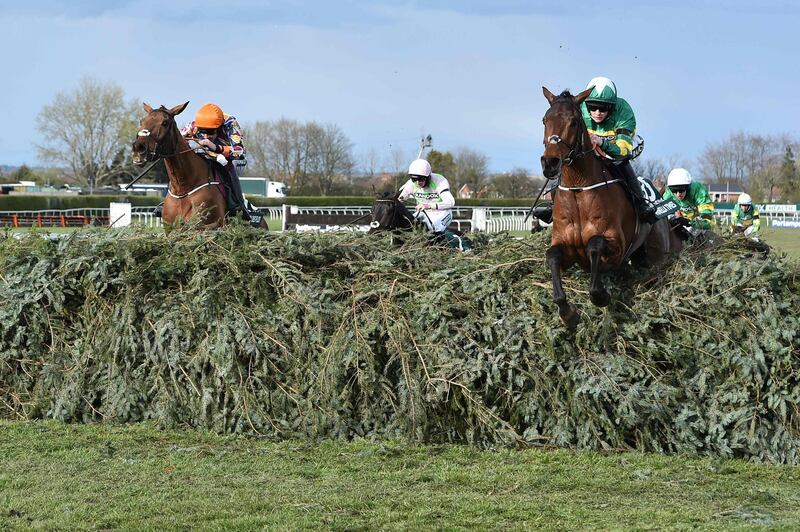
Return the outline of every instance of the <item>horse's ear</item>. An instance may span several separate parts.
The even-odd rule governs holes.
[[[152,108],[148,103],[144,102],[143,103],[143,107],[146,113],[150,114],[153,110]]]
[[[180,105],[178,105],[170,109],[169,112],[171,115],[175,116],[179,114],[183,111],[184,111],[187,106],[189,103],[189,101],[186,102]]]
[[[573,100],[576,105],[580,105],[591,93],[594,87],[590,87],[577,95],[573,97]]]
[[[543,90],[543,94],[550,104],[556,99],[556,96],[551,93],[547,88],[543,86],[542,88]]]

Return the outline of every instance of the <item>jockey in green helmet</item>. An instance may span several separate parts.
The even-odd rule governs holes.
[[[596,154],[606,160],[610,171],[615,178],[623,180],[630,192],[640,220],[646,223],[654,223],[657,219],[654,208],[644,197],[640,183],[630,163],[630,159],[633,153],[636,122],[634,113],[627,101],[619,97],[614,82],[606,77],[594,77],[585,88],[593,90],[580,106],[583,119],[591,139]],[[532,215],[549,223],[552,218],[552,206],[535,208]]]
[[[610,162],[609,167],[615,177],[623,179],[632,196],[642,221],[652,223],[656,221],[653,208],[644,198],[640,183],[630,163],[630,158],[634,150],[634,139],[636,128],[636,121],[634,113],[627,101],[619,97],[614,82],[606,77],[594,77],[585,88],[592,88],[592,92],[581,105],[581,112],[596,152]]]

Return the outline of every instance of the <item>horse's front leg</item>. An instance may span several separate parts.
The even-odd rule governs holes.
[[[562,285],[561,272],[565,263],[563,249],[562,245],[556,245],[549,248],[546,254],[546,259],[551,272],[553,284],[553,300],[559,308],[559,315],[566,326],[570,329],[575,329],[579,319],[576,309],[572,304],[568,302]]]
[[[591,274],[589,291],[591,300],[596,306],[603,307],[607,306],[610,301],[610,295],[603,285],[600,269],[600,259],[609,253],[608,241],[602,236],[597,236],[591,237],[586,248],[590,263],[590,272]]]

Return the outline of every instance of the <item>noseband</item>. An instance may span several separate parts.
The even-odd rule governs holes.
[[[545,147],[549,144],[556,145],[562,142],[569,150],[566,157],[562,158],[562,164],[569,166],[577,160],[594,151],[593,146],[586,150],[583,150],[584,144],[584,131],[581,130],[574,145],[571,146],[558,135],[550,135],[543,143]],[[546,124],[546,116],[543,120]]]
[[[569,151],[566,157],[562,158],[562,164],[569,166],[577,160],[583,157],[589,153],[593,152],[593,148],[587,150],[583,150],[584,140],[584,135],[581,133],[577,142],[573,146],[569,146],[562,138],[557,135],[551,135],[544,144],[556,144],[563,143],[569,150]]]

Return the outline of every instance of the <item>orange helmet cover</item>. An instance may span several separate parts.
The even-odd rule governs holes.
[[[206,103],[198,110],[195,119],[195,126],[199,128],[211,129],[220,127],[224,122],[224,115],[222,109],[214,103]]]

